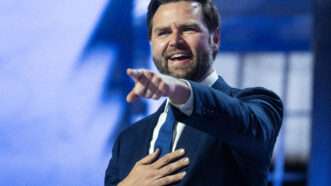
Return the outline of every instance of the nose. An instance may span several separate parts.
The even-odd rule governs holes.
[[[172,47],[177,47],[183,44],[184,42],[184,40],[181,34],[178,29],[173,29],[173,33],[172,31],[171,36],[169,41],[169,45]]]

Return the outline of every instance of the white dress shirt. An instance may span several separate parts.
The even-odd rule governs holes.
[[[149,150],[149,154],[153,153],[155,149],[155,145],[160,129],[164,123],[166,119],[169,104],[171,104],[176,107],[182,112],[188,116],[192,114],[193,110],[193,99],[194,97],[191,85],[187,82],[191,90],[190,96],[186,103],[179,105],[173,104],[168,98],[167,100],[165,108],[163,112],[160,116],[156,125],[153,131],[153,134],[152,139],[150,142]],[[186,124],[179,122],[178,121],[175,125],[175,129],[173,134],[173,138],[172,151],[174,151],[178,142],[179,139]],[[210,74],[203,80],[200,83],[210,86],[211,86],[217,81],[218,77],[218,76],[215,70],[212,70],[214,71]]]

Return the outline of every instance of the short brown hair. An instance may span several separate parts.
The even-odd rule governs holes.
[[[197,2],[201,4],[202,8],[203,18],[206,25],[209,31],[212,32],[217,31],[215,30],[219,28],[220,22],[220,17],[218,11],[216,7],[213,3],[212,0],[151,0],[148,7],[147,18],[148,34],[149,38],[151,38],[152,30],[152,20],[155,13],[159,7],[163,4],[174,2],[187,1]]]

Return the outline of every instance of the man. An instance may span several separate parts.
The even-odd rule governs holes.
[[[212,65],[220,45],[219,22],[217,11],[210,0],[151,0],[149,5],[147,19],[149,27],[150,40],[154,62],[160,73],[142,69],[128,69],[127,73],[135,81],[135,85],[127,97],[128,102],[134,101],[138,98],[157,99],[161,97],[167,97],[167,101],[159,108],[157,112],[139,121],[122,132],[114,144],[112,157],[106,172],[105,185],[136,186],[186,185],[191,186],[259,186],[267,184],[267,176],[273,149],[282,122],[282,104],[280,100],[274,93],[262,88],[251,88],[242,90],[231,88],[216,73]],[[175,123],[170,128],[170,136],[164,138],[165,130],[169,123]],[[167,140],[162,141],[161,139],[170,139],[170,146],[165,146]]]

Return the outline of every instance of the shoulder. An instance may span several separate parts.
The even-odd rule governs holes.
[[[268,97],[278,99],[280,100],[279,96],[275,93],[274,92],[263,87],[251,87],[249,88],[240,89],[236,88],[231,88],[231,96],[235,97],[244,98],[265,97]]]
[[[277,94],[272,91],[262,87],[253,87],[249,88],[241,89],[232,88],[232,96],[235,98],[237,98],[242,101],[248,103],[259,103],[264,105],[267,104],[267,105],[275,107],[278,111],[278,112],[282,113],[283,108],[283,104],[281,99]]]
[[[207,86],[197,82],[189,81],[191,85],[193,93],[199,97],[203,97],[207,96],[214,95],[217,93],[221,93],[230,97],[236,98],[245,101],[243,100],[252,99],[264,99],[268,100],[268,99],[281,101],[280,100],[279,96],[272,91],[262,87],[253,87],[241,89],[232,87],[225,82],[223,78],[219,76],[218,80],[214,83],[212,87]]]
[[[281,98],[275,93],[273,91],[263,87],[250,87],[241,89],[237,88],[234,88],[230,86],[220,77],[217,82],[216,85],[217,89],[220,90],[229,96],[238,101],[242,104],[244,104],[247,106],[254,106],[254,108],[257,106],[261,108],[268,108],[268,110],[278,114],[282,117],[283,113],[283,104]]]

